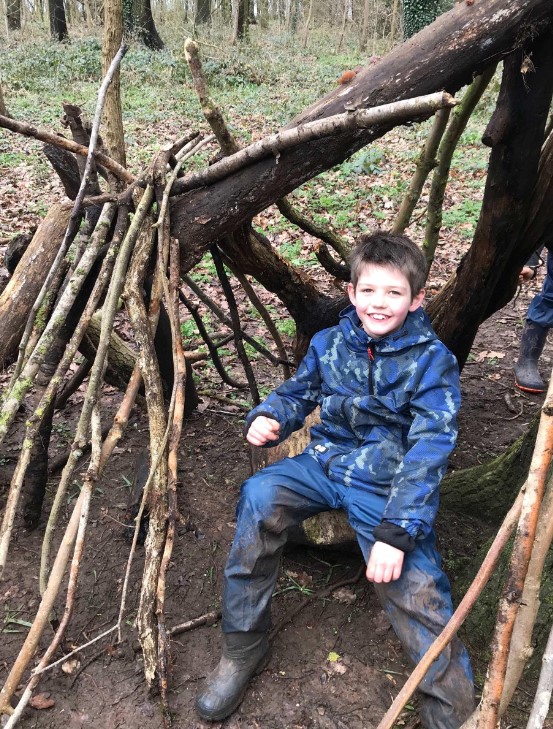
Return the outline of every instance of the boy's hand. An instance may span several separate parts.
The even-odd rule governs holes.
[[[401,575],[404,557],[404,552],[392,546],[377,540],[372,548],[366,572],[366,576],[369,581],[376,583],[387,583],[398,579]]]
[[[280,431],[280,425],[276,420],[260,415],[255,418],[251,424],[246,435],[246,440],[251,444],[255,446],[263,446],[268,442],[278,440]]]

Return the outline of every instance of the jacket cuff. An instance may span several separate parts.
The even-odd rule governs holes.
[[[412,552],[416,546],[414,538],[402,527],[389,521],[384,521],[373,530],[375,540],[383,542],[400,550],[406,553]]]

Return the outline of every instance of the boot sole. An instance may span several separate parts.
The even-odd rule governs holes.
[[[537,394],[545,392],[545,387],[541,388],[542,389],[536,388],[532,388],[519,384],[515,378],[515,386],[522,391],[530,393],[534,393]]]
[[[227,718],[235,712],[242,702],[250,684],[249,680],[243,690],[231,706],[223,711],[207,713],[202,711],[196,703],[196,710],[200,717],[206,721],[214,722],[218,721],[222,721]],[[270,648],[261,660],[252,675],[252,678],[260,674],[265,669],[271,658],[271,650]]]

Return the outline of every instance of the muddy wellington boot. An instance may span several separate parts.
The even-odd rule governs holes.
[[[223,653],[220,661],[216,668],[206,677],[205,683],[196,698],[196,708],[199,715],[204,719],[210,721],[221,721],[234,712],[241,702],[243,698],[250,679],[264,668],[269,658],[269,644],[267,634],[259,632],[237,632],[223,634]]]
[[[529,321],[527,321],[523,330],[520,343],[520,350],[517,363],[514,365],[515,379],[516,386],[523,391],[538,393],[545,391],[545,385],[540,375],[538,368],[538,362],[544,347],[547,335],[548,329]]]

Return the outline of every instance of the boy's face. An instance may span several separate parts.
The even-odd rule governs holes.
[[[425,293],[423,288],[413,297],[408,279],[400,270],[395,268],[376,264],[366,264],[362,270],[355,289],[350,282],[348,289],[349,298],[355,308],[365,332],[372,337],[379,338],[396,331],[403,325],[408,313],[416,310],[422,303]]]

